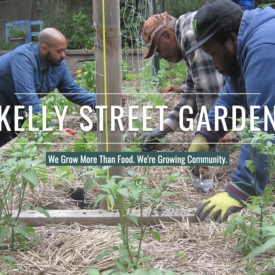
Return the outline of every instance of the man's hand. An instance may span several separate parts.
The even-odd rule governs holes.
[[[143,141],[140,145],[141,150],[144,152],[150,152],[154,150],[158,142],[157,138],[163,138],[166,136],[167,132],[164,130],[165,131],[160,131],[160,127],[159,126],[155,128],[152,133],[146,132],[143,136],[138,139],[139,141]]]
[[[209,152],[209,147],[207,138],[206,138],[202,136],[196,136],[193,140],[188,152]]]
[[[209,152],[210,146],[209,148],[208,141],[203,135],[198,134],[193,140],[188,152]],[[199,166],[188,166],[188,170],[190,170],[195,176],[199,176]]]
[[[61,132],[66,133],[70,135],[72,136],[77,132],[74,130],[69,128],[66,128]]]
[[[180,87],[176,86],[169,86],[165,91],[164,93],[171,93],[169,92],[178,93],[183,93],[183,92]]]
[[[202,203],[196,211],[195,216],[201,221],[202,221],[206,219],[210,219],[215,220],[220,223],[226,220],[230,214],[235,213],[243,208],[242,204],[232,197],[226,192],[222,192],[215,195],[210,198]]]

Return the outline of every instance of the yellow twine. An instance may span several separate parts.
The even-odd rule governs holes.
[[[106,34],[105,15],[105,0],[102,0],[102,8],[103,26],[103,55],[104,73],[104,88],[105,102],[105,106],[108,106],[107,95],[107,76],[106,67],[107,69],[106,62],[106,37],[105,32]],[[109,152],[108,141],[108,111],[109,110],[105,109],[105,123],[106,141],[106,152]],[[108,198],[106,198],[108,211],[113,209],[113,204],[110,202]],[[107,175],[109,178],[109,168],[107,171]]]

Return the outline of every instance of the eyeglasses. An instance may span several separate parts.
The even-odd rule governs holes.
[[[159,55],[159,52],[156,52],[159,45],[160,41],[162,37],[162,33],[163,34],[162,32],[159,38],[158,43],[157,43],[152,55]]]

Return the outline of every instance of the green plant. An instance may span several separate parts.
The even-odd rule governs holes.
[[[71,38],[73,40],[70,44],[72,48],[82,49],[83,48],[92,49],[94,46],[94,37],[92,36],[91,35],[93,31],[93,27],[91,24],[87,15],[83,13],[83,8],[79,8],[79,12],[77,15],[73,15],[73,22],[70,26],[74,29],[73,34]]]
[[[133,74],[128,74],[128,68],[129,66],[127,61],[123,59],[122,59],[121,63],[122,77],[123,80],[131,80],[135,78],[135,75]]]
[[[275,248],[275,216],[270,210],[270,206],[274,204],[275,198],[273,194],[275,190],[274,188],[269,188],[265,189],[262,197],[259,197],[258,191],[256,185],[256,174],[260,156],[264,154],[267,156],[267,166],[266,170],[270,173],[270,180],[272,175],[274,175],[275,155],[275,143],[274,145],[275,135],[264,132],[250,132],[250,122],[247,118],[245,128],[242,133],[244,138],[240,141],[240,144],[247,144],[250,154],[250,160],[246,160],[246,165],[254,178],[250,185],[254,186],[256,196],[250,197],[247,203],[245,203],[249,211],[247,215],[239,216],[234,216],[234,219],[228,222],[227,228],[225,232],[225,238],[228,234],[232,238],[238,238],[238,243],[235,248],[240,249],[244,257],[243,261],[262,253],[268,249]],[[249,263],[246,268],[249,272],[253,271],[253,267]],[[275,266],[273,261],[270,262],[272,267]]]
[[[235,249],[241,249],[242,255],[247,256],[249,252],[254,250],[260,245],[267,240],[263,233],[262,228],[268,225],[270,221],[274,222],[274,219],[270,210],[270,206],[275,202],[275,197],[270,196],[274,190],[274,188],[267,188],[264,192],[263,197],[250,197],[249,202],[245,203],[250,213],[240,216],[236,216],[233,220],[229,221],[225,233],[225,239],[229,235],[231,239],[235,231],[234,238],[238,238],[238,243],[235,247]]]
[[[33,239],[37,241],[41,241],[41,238],[37,235],[32,227],[26,226],[17,220],[21,212],[31,207],[23,204],[26,188],[29,186],[31,190],[38,186],[38,180],[46,181],[47,177],[45,173],[45,165],[43,164],[43,160],[39,159],[38,153],[43,153],[34,143],[19,139],[17,144],[13,144],[10,148],[0,153],[0,233],[0,245],[5,239],[10,237],[11,250],[16,249],[16,240],[20,247],[27,245],[30,240]],[[49,214],[43,208],[34,208],[38,211],[44,214],[49,218],[50,218]],[[15,202],[19,203],[17,212],[13,212]]]
[[[104,192],[103,194],[99,195],[95,201],[94,206],[95,207],[103,201],[108,199],[117,209],[119,213],[120,219],[118,232],[122,243],[116,246],[112,246],[97,257],[91,264],[95,263],[105,256],[114,252],[115,251],[119,251],[119,256],[116,260],[116,265],[117,271],[111,270],[112,274],[119,274],[134,270],[141,270],[140,267],[141,263],[144,263],[150,259],[142,255],[141,250],[142,241],[150,235],[160,241],[160,237],[159,233],[148,229],[152,215],[160,202],[162,194],[174,195],[167,190],[168,186],[176,180],[180,173],[176,173],[168,176],[166,181],[160,180],[157,188],[153,190],[148,188],[145,184],[148,180],[146,174],[148,171],[148,167],[144,167],[144,176],[137,176],[133,170],[129,170],[128,172],[130,179],[121,180],[117,183],[115,181],[122,177],[116,176],[109,177],[105,174],[110,167],[103,167],[102,169],[96,168],[92,168],[92,170],[85,173],[81,176],[92,175],[97,176],[86,181],[85,186],[85,192],[87,192],[100,177],[106,184],[100,185],[100,190]],[[150,207],[149,213],[146,220],[145,218],[143,209],[146,202]],[[140,209],[139,213],[140,217],[139,220],[133,213],[136,208]],[[162,206],[172,207],[176,208],[176,206],[171,204],[165,204]],[[135,228],[131,230],[130,225],[135,224]],[[144,270],[148,269],[150,268],[144,268]]]
[[[81,67],[81,71],[77,76],[77,84],[84,89],[92,93],[95,93],[96,91],[96,80],[95,67],[95,63],[92,61],[88,61],[90,62],[84,62]]]
[[[32,127],[38,129],[38,131],[30,131],[30,121],[29,116],[22,127],[25,128],[25,133],[31,137],[36,141],[38,145],[43,146],[44,146],[48,149],[54,144],[52,141],[52,136],[55,135],[62,135],[62,133],[55,131],[56,127],[52,127],[54,131],[43,131],[43,115],[42,113],[33,115],[32,120]],[[50,125],[52,121],[52,119],[56,118],[56,113],[54,112],[47,112],[45,122],[46,120],[46,127],[50,127]],[[39,106],[43,107],[43,103]]]
[[[74,147],[74,152],[96,152],[96,147],[97,139],[94,132],[90,132],[86,134],[79,133],[79,136],[83,139],[79,140],[75,140]],[[70,149],[66,151],[69,152],[72,150]]]
[[[182,84],[186,77],[186,63],[172,64],[170,69],[170,65],[166,60],[162,59],[161,61],[160,59],[160,69],[158,72],[158,76],[160,80],[160,83],[162,87],[167,87],[172,85],[177,86],[182,85]]]
[[[2,35],[0,38],[0,40],[4,42],[0,43],[0,50],[12,50],[12,46],[10,42],[9,41],[5,41],[5,39],[3,37]]]
[[[57,106],[59,110],[59,112],[62,112],[65,106],[68,106],[67,113],[72,112],[70,113],[74,114],[76,113],[74,103],[65,98],[62,94],[59,93],[58,89],[56,89],[49,94],[42,100],[43,104],[43,105],[47,107],[47,112],[50,112],[55,113],[55,106]]]
[[[170,71],[170,73],[173,78],[171,81],[171,84],[174,85],[182,85],[182,84],[186,77],[186,63],[175,63],[174,65],[173,63],[173,67]]]
[[[27,37],[25,36],[27,36],[27,33],[25,31],[19,30],[14,30],[13,27],[9,27],[9,38]]]

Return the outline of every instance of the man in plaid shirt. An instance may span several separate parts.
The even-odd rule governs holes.
[[[140,146],[142,151],[146,152],[154,150],[157,144],[159,138],[164,138],[167,133],[175,131],[179,126],[179,114],[181,106],[190,106],[193,110],[193,114],[189,114],[188,110],[183,111],[183,125],[187,128],[189,123],[186,119],[195,118],[201,110],[202,106],[206,106],[207,111],[209,111],[218,97],[218,93],[222,90],[225,82],[223,76],[213,69],[211,57],[199,49],[186,57],[185,52],[196,43],[192,23],[194,17],[197,12],[190,12],[181,16],[177,19],[165,12],[160,14],[154,15],[147,19],[144,24],[141,33],[146,46],[144,57],[145,59],[150,57],[154,54],[158,53],[160,59],[164,59],[170,62],[176,63],[182,60],[185,60],[187,72],[186,85],[182,86],[183,97],[179,102],[165,118],[163,127],[164,131],[160,131],[160,127],[155,128],[152,133],[145,133],[143,137],[143,142]]]

